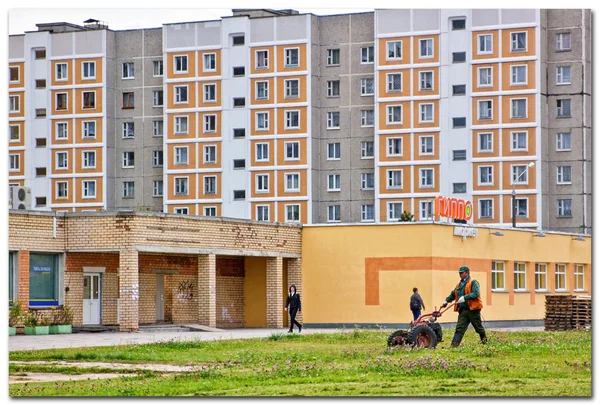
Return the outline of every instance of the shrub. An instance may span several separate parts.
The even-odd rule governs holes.
[[[15,327],[22,322],[25,315],[22,309],[21,303],[19,301],[15,301],[11,307],[10,309],[9,316],[9,326],[14,327]]]

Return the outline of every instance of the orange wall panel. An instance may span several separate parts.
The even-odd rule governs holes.
[[[250,48],[250,62],[251,74],[260,74],[273,73],[275,68],[275,61],[274,46],[262,46]],[[259,69],[256,68],[256,51],[268,50],[268,64],[267,68],[263,68]]]
[[[535,222],[537,219],[537,208],[536,195],[532,194],[517,194],[517,198],[528,198],[528,218],[517,218],[517,223],[526,222]],[[512,207],[512,196],[508,194],[502,196],[503,200],[503,224],[512,223],[511,209]]]
[[[414,193],[424,193],[439,192],[440,188],[440,172],[439,174],[440,165],[437,164],[433,165],[415,165],[413,168],[413,175]],[[428,187],[422,188],[420,180],[420,169],[427,169],[432,167],[434,171],[433,180],[433,187]]]
[[[198,173],[199,181],[199,191],[198,195],[200,199],[220,199],[222,195],[222,172],[216,172],[214,173]],[[216,176],[216,194],[204,194],[204,176]]]
[[[168,102],[168,109],[186,108],[194,108],[196,105],[196,84],[193,82],[179,82],[177,83],[171,83],[167,84]],[[187,86],[187,102],[183,103],[175,103],[175,97],[176,87],[181,87],[183,86]],[[217,101],[219,101],[219,97],[218,86],[217,89]],[[202,93],[200,93],[200,97],[202,97]],[[202,90],[202,88],[199,89]]]
[[[168,113],[167,116],[167,134],[166,132],[167,139],[173,139],[196,138],[196,113]],[[175,119],[178,117],[182,117],[184,116],[188,117],[188,129],[187,133],[175,133]]]
[[[495,157],[499,156],[499,131],[496,129],[487,129],[483,130],[476,130],[472,131],[472,155],[474,158],[485,157]],[[492,133],[492,152],[478,152],[479,148],[479,133]]]
[[[402,207],[403,211],[411,212],[411,198],[395,198],[391,199],[380,199],[380,222],[388,222],[388,203],[395,203],[400,202],[404,205]]]
[[[502,152],[503,156],[530,156],[536,154],[536,128],[532,127],[528,128],[518,128],[502,129]],[[527,132],[527,150],[523,151],[511,151],[512,141],[512,132]]]
[[[521,61],[517,62],[503,63],[502,68],[502,91],[509,91],[528,90],[535,89],[536,85],[536,74],[535,61]],[[511,76],[512,66],[523,66],[523,65],[527,66],[527,83],[523,85],[521,84],[511,84]]]
[[[490,59],[494,59],[498,58],[500,53],[499,48],[499,42],[500,30],[489,30],[485,31],[472,31],[472,60]],[[479,41],[478,36],[487,34],[492,34],[492,50],[491,54],[478,54]]]
[[[196,199],[196,188],[197,182],[195,173],[185,173],[183,174],[167,174],[167,182],[166,186],[163,191],[165,195],[168,195],[169,200],[181,200]],[[179,177],[184,177],[188,179],[188,195],[175,195],[175,178]],[[217,192],[219,189],[218,184],[217,186]],[[170,212],[175,212],[171,210]]]
[[[51,73],[51,82],[52,86],[69,86],[73,84],[74,80],[73,59],[67,59],[65,60],[53,60],[50,75]],[[67,64],[67,76],[66,80],[62,80],[58,81],[56,79],[56,64]]]
[[[73,202],[74,189],[73,188],[73,178],[62,178],[57,179],[52,179],[52,204],[69,204]],[[67,198],[58,198],[57,185],[58,182],[67,182]]]
[[[221,203],[210,203],[206,204],[198,204],[198,208],[197,206],[198,211],[197,215],[204,215],[204,208],[209,207],[216,207],[216,216],[221,216],[222,214],[221,215],[222,210]]]
[[[410,96],[410,85],[411,69],[396,69],[394,70],[385,70],[379,71],[379,97],[383,98],[398,97],[406,97]],[[392,74],[402,74],[401,83],[401,91],[388,91],[388,75]]]
[[[10,75],[9,78],[9,89],[16,88],[21,88],[25,86],[25,75],[24,62],[12,62],[14,63],[9,63],[9,68],[15,67],[18,68],[18,80],[13,82],[10,81]]]
[[[275,108],[269,108],[267,109],[254,109],[250,111],[250,135],[273,135],[275,130]],[[257,121],[256,114],[263,112],[268,112],[269,116],[268,121],[269,119],[269,125],[268,129],[264,130],[257,130]]]
[[[215,76],[220,76],[222,73],[222,66],[221,49],[211,49],[213,50],[198,51],[198,77]],[[204,54],[215,54],[215,58],[216,62],[215,71],[204,71]]]
[[[220,107],[222,104],[221,80],[211,80],[209,81],[197,82],[198,94],[197,106],[200,108],[209,108]],[[211,84],[216,84],[216,101],[204,101],[204,85],[208,85]]]
[[[103,88],[99,87],[95,88],[75,89],[75,114],[91,114],[102,113],[103,93]],[[83,108],[84,103],[83,94],[85,92],[95,92],[95,108]],[[122,99],[117,101],[117,108],[121,108],[119,107],[122,106]],[[137,104],[141,102],[141,100],[137,100]]]
[[[9,152],[9,155],[15,155],[19,156],[19,170],[13,171],[9,171],[9,176],[23,176],[24,174],[26,164],[25,159],[25,151],[23,150],[14,150]],[[27,162],[30,164],[32,163]]]
[[[211,111],[209,112],[199,112],[199,130],[198,132],[200,137],[222,137],[222,111]],[[204,117],[207,115],[216,115],[216,132],[205,132],[205,128]]]
[[[483,224],[498,223],[500,220],[500,196],[496,195],[485,196],[483,195],[478,195],[473,197],[473,207],[474,211],[473,218],[473,224]],[[483,199],[493,199],[493,218],[489,219],[484,218],[480,218],[480,209],[479,200]]]
[[[499,100],[500,100],[498,96],[487,96],[483,97],[472,97],[472,125],[491,125],[498,124],[499,120]],[[487,101],[492,100],[492,119],[479,119],[479,101]]]
[[[71,89],[67,89],[63,90],[55,90],[51,91],[52,107],[52,115],[58,115],[73,114],[73,107],[75,99],[73,99],[74,93]],[[66,94],[67,97],[66,108],[62,109],[58,109],[58,104],[57,100],[58,94]]]
[[[536,120],[536,115],[535,94],[525,94],[521,95],[502,96],[502,112],[503,110],[502,117],[503,123],[508,123],[512,124],[519,123],[534,123]],[[511,118],[511,99],[527,99],[527,118]]]
[[[482,92],[493,92],[499,90],[499,75],[501,74],[499,66],[501,66],[497,63],[490,64],[476,64],[472,65],[472,85],[471,89],[473,93]],[[490,66],[492,69],[492,82],[491,86],[485,86],[479,87],[479,69],[484,68],[489,68]]]
[[[413,36],[413,63],[435,63],[439,62],[439,57],[440,53],[439,46],[439,34],[432,34],[434,35]],[[420,39],[433,39],[433,57],[420,57]]]
[[[196,168],[196,143],[178,143],[174,144],[167,144],[168,166],[168,170],[184,170]],[[175,164],[175,148],[180,148],[182,147],[187,147],[188,164]]]
[[[306,169],[291,169],[287,170],[279,170],[277,173],[277,196],[281,197],[302,196],[307,196],[307,174],[308,174]],[[299,184],[300,188],[298,192],[285,192],[285,178],[287,173],[299,173]]]
[[[473,167],[472,171],[473,175],[473,191],[494,190],[500,190],[500,177],[499,162],[476,162],[478,163],[473,163]],[[483,166],[492,166],[492,185],[479,185],[480,175],[479,168]]]
[[[13,122],[9,122],[9,127],[13,126],[18,127],[19,139],[14,141],[13,141],[9,139],[9,147],[16,147],[23,146],[25,145],[24,140],[25,142],[25,122],[23,121],[11,121]],[[9,130],[8,136],[10,139],[10,127]]]
[[[277,166],[303,165],[307,164],[307,138],[288,138],[284,139],[277,139]],[[285,142],[293,142],[295,141],[299,142],[299,160],[285,160]]]
[[[529,28],[518,28],[506,29],[502,30],[502,58],[515,57],[519,57],[532,56],[536,54],[536,48],[535,27]],[[526,51],[511,52],[511,32],[527,32],[527,42]]]
[[[91,147],[89,148],[78,148],[74,149],[75,165],[75,173],[100,173],[103,171],[102,162],[103,162],[102,147]],[[83,168],[83,153],[89,151],[95,151],[95,168]],[[136,156],[136,161],[139,166],[141,163],[140,159],[143,156]],[[119,158],[122,159],[121,155]]]
[[[402,194],[411,192],[411,166],[407,165],[403,166],[387,166],[379,167],[380,191],[381,194]],[[388,179],[387,174],[388,170],[402,170],[402,188],[393,188],[387,189]]]
[[[502,162],[502,174],[503,178],[502,183],[502,188],[505,190],[512,190],[511,179],[512,173],[511,166],[518,165],[523,165],[527,166],[532,160],[524,160],[522,161],[512,161]],[[528,169],[527,180],[528,180],[527,184],[518,184],[514,186],[516,190],[523,189],[534,189],[537,187],[536,182],[536,166]],[[525,176],[523,174],[523,179]]]
[[[191,78],[196,76],[196,65],[195,51],[184,51],[180,52],[171,52],[167,54],[165,64],[167,67],[167,78],[171,79],[184,78]],[[175,73],[175,56],[182,56],[187,55],[187,60],[188,68],[186,73]]]
[[[307,117],[308,119],[307,107],[291,107],[287,108],[277,108],[277,133],[285,135],[290,134],[307,133]],[[286,111],[299,111],[299,129],[285,129],[286,119]]]
[[[278,219],[275,218],[275,202],[269,201],[271,202],[252,202],[251,205],[251,218],[254,220],[258,220],[257,213],[257,206],[260,205],[267,205],[269,208],[269,220],[274,222]]]
[[[305,224],[308,222],[308,201],[284,201],[282,202],[277,202],[278,213],[277,218],[277,222],[285,222],[286,214],[285,206],[287,205],[296,204],[300,205],[300,223]]]
[[[68,149],[52,149],[52,164],[50,169],[50,173],[55,174],[66,174],[74,172],[75,164],[73,152],[72,147]],[[62,169],[58,170],[56,169],[57,165],[57,152],[67,152],[67,157],[68,165],[66,169]]]
[[[413,128],[432,128],[439,127],[439,100],[422,100],[418,101],[414,101],[413,105],[414,107]],[[433,104],[433,122],[420,122],[421,106],[423,104]]]
[[[103,177],[96,177],[84,178],[78,177],[80,178],[75,178],[76,188],[76,194],[75,203],[99,203],[103,201]],[[83,188],[83,181],[88,181],[91,180],[96,180],[96,198],[82,198]]]
[[[383,38],[379,39],[379,66],[388,65],[402,65],[410,63],[411,41],[411,37],[397,37],[393,38]],[[396,60],[387,60],[387,43],[392,41],[402,41],[402,59]]]
[[[82,84],[100,84],[103,82],[102,78],[103,66],[103,58],[86,58],[82,59],[75,59],[75,84],[79,85]],[[95,62],[95,77],[92,79],[83,79],[83,62]],[[141,69],[140,71],[136,74],[141,74]],[[120,70],[121,68],[120,64],[119,66]]]
[[[407,133],[402,134],[391,134],[379,135],[379,160],[383,162],[398,161],[406,161],[411,160],[410,151],[411,135]],[[402,155],[400,156],[394,155],[388,156],[388,139],[392,139],[395,138],[402,138]]]
[[[263,140],[257,141],[251,140],[251,166],[274,166],[274,142],[276,142],[272,139],[270,140]],[[268,161],[262,162],[256,161],[256,143],[268,143],[269,158]]]
[[[222,162],[221,158],[222,154],[222,142],[218,141],[216,142],[207,142],[198,144],[199,149],[198,150],[197,167],[203,169],[222,168]],[[204,146],[216,146],[216,163],[204,163]]]
[[[77,143],[98,143],[103,142],[103,118],[86,118],[82,119],[78,117],[75,121],[75,125],[73,129],[75,134],[75,138]],[[94,121],[96,124],[96,134],[95,138],[83,138],[83,123],[89,121]],[[71,137],[71,128],[69,128],[69,137]],[[53,143],[57,143],[54,140]]]
[[[388,130],[406,128],[410,128],[410,111],[411,107],[410,102],[406,101],[401,102],[395,102],[379,103],[379,128],[382,130]],[[402,123],[392,124],[387,123],[387,106],[402,106]]]
[[[264,77],[266,78],[252,79],[250,80],[251,86],[251,93],[252,95],[250,99],[250,105],[272,104],[276,103],[275,102],[275,88],[274,84],[275,82],[273,77]],[[257,91],[257,82],[268,82],[268,99],[257,99],[258,92]]]
[[[307,44],[290,44],[288,45],[281,45],[277,46],[277,72],[284,72],[303,71],[307,70]],[[285,48],[299,48],[299,67],[285,67]]]
[[[11,92],[10,91],[9,96],[14,96],[18,97],[19,112],[9,112],[9,118],[13,118],[24,117],[25,115],[25,92],[20,91],[22,92]]]
[[[427,68],[413,69],[413,96],[426,96],[439,95],[440,91],[440,86],[439,82],[440,80],[439,67],[429,67]],[[420,90],[420,72],[433,72],[433,90]]]
[[[439,140],[440,132],[432,132],[430,133],[415,133],[413,136],[413,152],[414,160],[439,160]],[[420,155],[421,141],[420,137],[433,136],[433,155]]]
[[[272,169],[268,171],[255,171],[251,172],[251,190],[250,194],[252,198],[263,198],[274,197],[275,193],[275,181],[276,183],[275,173]],[[257,192],[257,175],[268,175],[268,192]]]
[[[306,102],[307,98],[307,75],[301,76],[286,76],[277,78],[277,98],[276,102],[280,104],[291,103],[302,103]],[[285,82],[288,80],[293,80],[295,79],[299,80],[298,91],[298,97],[292,98],[285,98]]]

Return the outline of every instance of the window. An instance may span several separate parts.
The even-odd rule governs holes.
[[[556,51],[567,51],[571,50],[571,34],[569,33],[559,33],[557,34],[556,35]]]
[[[492,67],[485,67],[483,68],[478,68],[478,87],[492,87]]]
[[[511,99],[511,118],[527,118],[527,100],[525,99]]]
[[[420,220],[423,221],[429,220],[433,220],[433,201],[421,201],[420,204]]]
[[[401,189],[402,187],[402,171],[401,169],[399,170],[388,170],[387,173],[387,188],[390,189]]]
[[[375,217],[375,212],[374,205],[361,205],[361,222],[369,222],[374,221]]]
[[[186,146],[184,147],[174,147],[174,164],[177,165],[187,165],[188,163],[188,147]]]
[[[361,81],[361,96],[366,96],[375,94],[374,93],[374,80],[371,78],[362,78]]]
[[[527,218],[528,216],[528,199],[524,198],[516,198],[517,212],[517,218]],[[511,211],[511,219],[512,217],[512,209]]]
[[[122,126],[122,138],[127,138],[131,139],[134,138],[134,122],[124,122]]]
[[[179,117],[175,117],[174,120],[174,124],[175,122],[174,128],[175,134],[183,134],[188,133],[188,117],[186,116],[181,116]]]
[[[256,84],[256,99],[259,100],[264,100],[269,98],[269,82],[267,81],[257,81]]]
[[[558,217],[572,217],[572,200],[570,199],[558,199],[557,203],[558,211]]]
[[[425,104],[420,104],[420,111],[419,122],[422,123],[432,123],[434,122],[433,113],[434,105],[429,103]]]
[[[82,67],[82,73],[83,79],[95,79],[96,75],[95,68],[95,62],[83,62]],[[133,63],[132,65],[132,74],[133,72]]]
[[[261,130],[268,131],[269,129],[269,113],[267,112],[259,112],[257,113],[256,114],[256,123],[257,127],[256,128],[257,130]]]
[[[424,168],[420,169],[419,168],[420,180],[420,188],[433,188],[434,186],[434,169],[430,168]]]
[[[83,121],[83,139],[97,138],[96,137],[96,122],[94,121]]]
[[[453,121],[453,128],[462,128],[466,127],[466,117],[457,117],[452,119]]]
[[[96,152],[94,151],[84,151],[82,152],[83,158],[83,167],[84,169],[91,168],[95,168],[96,166]]]
[[[153,156],[153,166],[156,167],[162,167],[163,165],[163,151],[161,150],[156,150],[152,152]]]
[[[420,58],[433,58],[433,41],[432,37],[427,39],[420,39],[419,42],[419,46]]]
[[[135,153],[132,151],[126,151],[128,152],[123,152],[123,162],[122,167],[125,168],[133,168],[134,166],[134,161]]]
[[[390,124],[402,124],[402,106],[388,106],[387,109],[387,123]]]
[[[257,220],[260,221],[269,221],[269,206],[267,205],[257,205]]]
[[[327,97],[340,97],[340,83],[339,79],[334,81],[327,81]]]
[[[56,123],[56,138],[57,140],[68,139],[68,123],[66,122],[58,122],[60,123]],[[84,131],[85,129],[85,122],[84,124]]]
[[[175,56],[174,59],[174,64],[175,70],[174,68],[174,73],[187,73],[188,69],[188,63],[187,55],[182,55],[180,56]]]
[[[56,183],[57,189],[57,193],[56,191],[57,198],[63,199],[67,199],[68,197],[68,182],[64,181],[64,182],[61,181]]]
[[[393,59],[401,59],[402,57],[402,41],[389,41],[391,42],[387,42],[387,58],[388,60]]]
[[[489,54],[493,53],[492,44],[492,35],[490,34],[484,34],[482,35],[478,35],[478,54]]]
[[[481,100],[479,101],[478,102],[478,119],[481,120],[491,120],[492,118],[492,100]]]
[[[132,181],[126,181],[124,182],[123,183],[123,192],[122,197],[125,198],[133,198],[134,196],[134,182]]]
[[[174,102],[177,104],[178,103],[187,103],[188,101],[188,87],[187,85],[185,86],[175,86],[174,90],[175,92],[175,98]]]
[[[511,52],[519,52],[526,51],[527,49],[527,33],[525,32],[513,32],[515,33],[511,33]]]
[[[327,61],[327,65],[330,66],[340,65],[340,50],[338,49],[328,49],[327,52],[328,52]]]
[[[36,118],[42,118],[46,117],[46,109],[44,108],[40,108],[42,109],[36,109],[35,112],[36,114]]]
[[[571,166],[558,166],[557,169],[557,184],[571,184]]]
[[[374,62],[374,46],[370,46],[368,47],[362,47],[361,50],[361,64],[375,63]]]
[[[246,165],[245,164],[245,159],[234,159],[233,162],[233,168],[236,169],[244,169]]]
[[[288,173],[284,175],[286,180],[285,185],[285,192],[296,192],[300,191],[299,180],[299,176],[301,176],[297,173]]]
[[[163,61],[161,60],[155,60],[157,61],[153,61],[153,76],[155,77],[159,77],[163,76]]]
[[[370,127],[374,126],[374,110],[361,110],[361,126],[364,127]]]
[[[462,30],[466,28],[466,20],[464,19],[455,19],[453,20],[452,21],[452,30]]]
[[[466,61],[466,52],[453,52],[452,55],[452,63],[462,63]]]
[[[161,90],[155,90],[157,91],[153,91],[153,105],[154,107],[158,107],[163,106],[163,91]],[[187,87],[186,90],[187,92]]]
[[[331,174],[333,175],[328,175],[328,186],[327,191],[340,191],[341,181],[341,176],[338,174]]]
[[[516,66],[511,66],[511,85],[526,85],[527,83],[527,65],[520,65]]]
[[[480,199],[479,202],[479,218],[482,219],[493,219],[493,199]]]
[[[328,112],[327,115],[327,129],[339,129],[340,127],[340,112]]]
[[[38,49],[34,51],[34,58],[37,60],[46,59],[46,50],[44,49]]]
[[[492,282],[491,284],[492,290],[505,290],[505,285],[504,281],[505,277],[505,266],[503,262],[492,261]]]
[[[388,92],[397,91],[399,92],[402,91],[402,76],[401,72],[396,74],[387,74],[387,88]]]
[[[236,35],[232,36],[232,42],[233,46],[241,46],[245,44],[245,37],[242,33],[242,35]]]
[[[327,160],[337,160],[341,159],[341,145],[338,141],[338,143],[328,143],[327,146],[328,153],[327,156]]]
[[[46,138],[36,138],[35,141],[36,145],[34,146],[39,147],[46,147],[47,143],[47,142]]]
[[[521,262],[514,262],[514,291],[522,290],[526,290],[526,264]]]
[[[557,151],[567,151],[571,150],[571,133],[557,133],[556,136],[556,147]]]
[[[390,156],[402,156],[403,149],[402,148],[402,138],[388,138],[387,147],[388,145],[387,151],[387,155]]]
[[[216,102],[216,84],[205,84],[204,87],[204,102]]]
[[[134,108],[134,92],[124,92],[123,95],[123,109],[132,108]]]
[[[463,194],[467,192],[467,187],[466,183],[453,183],[453,193],[456,194]]]
[[[394,203],[388,203],[388,221],[395,220],[399,220],[403,212],[403,203],[401,202],[398,202]]]
[[[188,178],[186,177],[175,177],[175,195],[187,195],[188,193]],[[207,177],[205,177],[205,183],[206,185],[206,181]],[[205,193],[206,195],[206,190]]]
[[[547,291],[547,265],[543,263],[535,263],[535,291]]]
[[[20,71],[19,67],[15,67],[17,66],[13,67],[9,67],[9,82],[13,83],[21,81],[20,80],[19,75],[20,77]]]
[[[204,157],[204,161],[203,159],[204,164],[216,164],[216,153],[217,147],[214,145],[206,145],[208,146],[204,146],[204,151],[203,155]]]
[[[420,136],[419,139],[420,145],[419,154],[422,155],[433,155],[434,153],[434,140],[433,136]]]
[[[19,106],[20,97],[18,96],[9,96],[9,112],[13,113],[15,112],[19,112],[20,110],[20,104]]]
[[[361,190],[373,190],[374,188],[374,173],[361,173]]]
[[[584,265],[580,264],[576,264],[575,267],[574,273],[575,279],[575,283],[574,290],[577,291],[584,291],[585,287],[584,280],[585,279],[584,274]]]
[[[46,80],[44,79],[39,79],[35,81],[35,85],[36,89],[42,89],[46,88]]]
[[[298,67],[299,65],[299,49],[297,48],[286,48],[284,52],[285,56],[285,67]]]
[[[561,85],[570,84],[571,82],[571,67],[569,66],[561,66],[556,68],[556,81],[557,85]]]
[[[163,180],[154,180],[153,183],[153,197],[158,197],[163,196]]]
[[[84,92],[82,93],[83,101],[83,108],[95,108],[95,93],[96,92],[93,91],[89,92]]]
[[[299,152],[299,142],[285,142],[284,145],[285,151],[285,155],[284,160],[298,160],[300,159]]]
[[[256,161],[259,162],[265,162],[269,160],[269,144],[267,143],[257,143],[256,146]]]
[[[556,264],[555,267],[555,287],[556,291],[565,291],[567,287],[566,280],[567,282],[566,275],[566,264]]]
[[[134,63],[132,62],[126,62],[122,64],[122,78],[125,79],[133,79],[134,77]]]
[[[59,254],[36,254],[30,253],[29,276],[29,306],[54,305],[58,305],[59,289]]]
[[[300,206],[297,204],[294,204],[290,205],[285,205],[286,215],[286,222],[299,222],[300,220]]]
[[[256,51],[256,69],[268,69],[269,65],[269,63],[268,50],[258,50],[260,51]]]
[[[153,136],[156,137],[162,137],[163,135],[163,129],[164,125],[163,124],[163,120],[154,120],[153,123]]]
[[[300,111],[285,111],[285,129],[299,129],[299,117]]]
[[[328,206],[328,215],[327,222],[340,222],[340,205],[330,205],[332,206]]]
[[[452,95],[454,96],[465,95],[466,93],[466,85],[453,85],[452,88]]]
[[[216,53],[205,53],[203,56],[203,71],[206,72],[212,72],[216,71]],[[234,76],[235,74],[235,67],[234,69]]]
[[[83,198],[96,198],[96,181],[94,180],[87,180],[89,181],[84,181],[82,182],[83,190]]]
[[[479,169],[479,185],[484,185],[488,186],[493,185],[493,166],[480,166]]]
[[[174,213],[176,214],[180,214],[187,215],[188,213],[188,208],[186,207],[178,207],[174,209]]]
[[[11,154],[10,156],[9,154],[9,170],[12,171],[19,171],[20,169],[20,155],[15,154]]]
[[[245,105],[245,98],[243,97],[239,98],[233,98],[233,106],[236,107],[244,107]]]
[[[424,72],[420,72],[419,75],[420,78],[419,83],[419,90],[422,91],[426,91],[433,90],[433,72],[431,71],[426,71]]]
[[[285,98],[298,98],[299,96],[299,80],[297,79],[293,79],[291,80],[285,80]]]
[[[10,141],[18,141],[20,138],[20,126],[16,125],[9,125],[10,139]],[[57,126],[57,138],[59,138],[58,133],[58,123]],[[63,123],[63,125],[65,124],[67,123]]]
[[[244,138],[245,136],[245,128],[237,128],[233,129],[233,138]]]
[[[55,66],[55,73],[56,81],[63,81],[68,80],[68,65],[65,63],[57,63]]]
[[[557,116],[558,118],[562,118],[571,117],[571,100],[569,99],[561,99],[557,100]]]
[[[511,180],[511,185],[523,184],[527,184],[528,182],[528,166],[526,165],[515,165],[511,166],[512,175]]]
[[[453,157],[452,161],[462,161],[466,160],[466,150],[454,150],[452,151]]]
[[[481,153],[489,153],[493,152],[493,134],[491,133],[479,133],[478,136],[478,152]]]
[[[68,156],[67,152],[57,152],[56,155],[56,168],[60,170],[61,169],[68,169]]]
[[[269,175],[267,174],[258,174],[260,175],[256,175],[256,192],[259,193],[268,193],[269,191]]]
[[[362,142],[361,143],[361,159],[370,158],[374,157],[374,142],[372,141],[364,141]]]

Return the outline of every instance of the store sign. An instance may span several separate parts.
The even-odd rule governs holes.
[[[36,272],[51,272],[51,267],[49,266],[33,266],[33,271]]]
[[[439,196],[436,198],[435,209],[435,215],[459,220],[471,220],[473,213],[472,201],[440,196]]]
[[[454,235],[463,237],[463,239],[467,237],[476,237],[477,235],[477,230],[476,228],[462,227],[454,227]]]

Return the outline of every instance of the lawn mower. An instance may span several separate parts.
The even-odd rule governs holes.
[[[388,338],[388,347],[391,348],[398,346],[407,346],[427,348],[435,348],[438,342],[442,342],[442,329],[439,323],[436,322],[439,317],[456,303],[449,303],[444,310],[439,310],[436,309],[432,312],[421,315],[415,320],[410,322],[410,329],[406,330],[398,330],[393,332]]]

